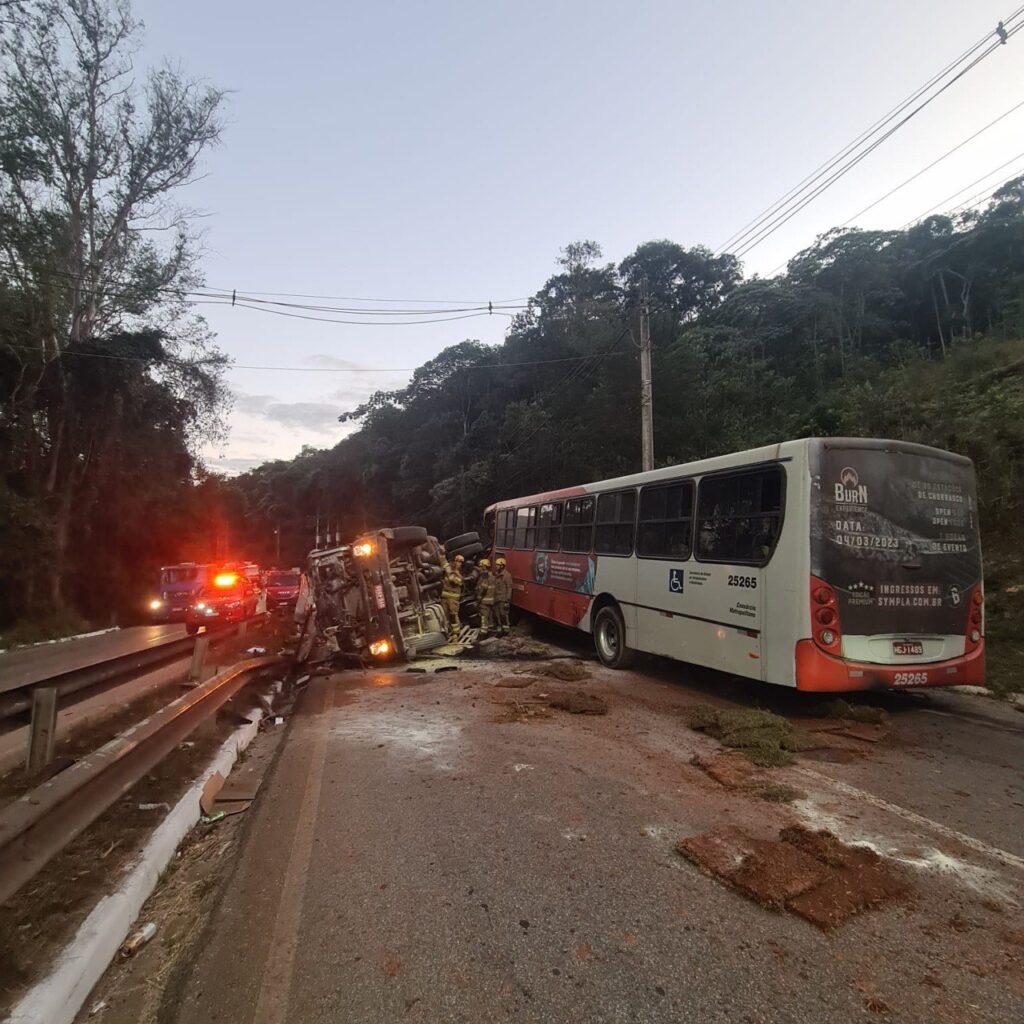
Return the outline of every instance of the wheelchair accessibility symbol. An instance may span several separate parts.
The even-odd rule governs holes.
[[[681,568],[669,568],[669,590],[673,593],[684,593],[684,570]]]

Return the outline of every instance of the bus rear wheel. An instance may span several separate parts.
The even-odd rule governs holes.
[[[617,605],[606,605],[599,610],[595,618],[593,632],[596,651],[601,662],[608,667],[618,669],[628,668],[633,662],[636,652],[626,645],[626,633],[623,619]]]

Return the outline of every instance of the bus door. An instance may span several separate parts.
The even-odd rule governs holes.
[[[741,468],[701,479],[698,490],[695,547],[698,562],[688,571],[686,583],[691,593],[701,593],[702,616],[707,619],[703,663],[750,678],[766,679],[767,667],[764,662],[767,621],[769,563],[780,533],[785,477],[780,464],[747,469]]]

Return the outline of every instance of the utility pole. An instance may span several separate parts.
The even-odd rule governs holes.
[[[275,566],[280,567],[281,563],[281,548],[280,527],[279,523],[274,530],[276,546],[276,551]]]
[[[642,471],[649,471],[654,469],[653,417],[653,403],[650,330],[646,282],[646,278],[641,285],[640,324],[641,415]]]

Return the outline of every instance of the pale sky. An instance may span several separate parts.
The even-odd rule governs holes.
[[[207,284],[241,292],[295,293],[380,299],[497,301],[532,295],[552,272],[560,248],[576,239],[593,238],[616,263],[644,241],[665,237],[684,245],[717,246],[991,30],[1013,7],[993,1],[781,0],[771,2],[549,0],[345,3],[334,0],[135,0],[135,11],[147,24],[143,62],[164,57],[230,91],[223,142],[204,162],[205,177],[180,198],[205,213]],[[298,453],[303,444],[329,447],[355,427],[335,421],[379,387],[401,386],[412,368],[465,337],[500,342],[509,320],[497,316],[421,326],[357,326],[290,319],[246,309],[201,307],[222,348],[239,364],[300,369],[232,369],[228,378],[237,397],[228,444],[206,453],[209,465],[230,472]],[[769,274],[822,231],[848,218],[1024,98],[1024,32],[979,65],[835,186],[744,258],[746,273]],[[898,227],[1005,163],[964,197],[1024,170],[1024,106],[862,218],[864,227]]]

